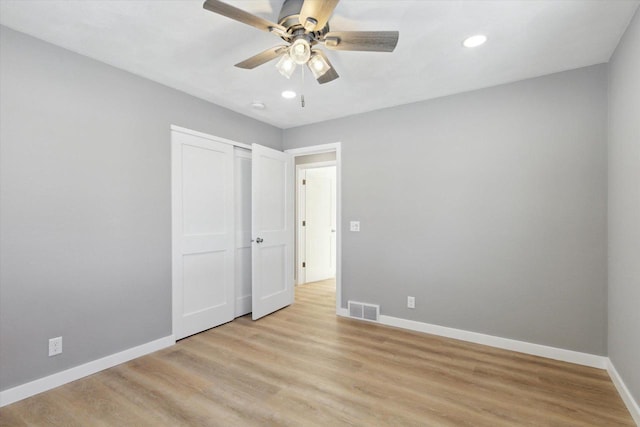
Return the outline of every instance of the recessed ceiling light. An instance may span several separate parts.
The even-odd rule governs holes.
[[[479,46],[483,44],[487,41],[487,37],[485,35],[479,34],[469,37],[463,41],[463,46],[468,47],[466,48],[471,48]]]
[[[251,103],[251,107],[254,109],[260,110],[264,110],[266,107],[267,106],[263,103],[258,101],[255,101]]]
[[[281,96],[286,99],[292,99],[296,97],[296,92],[290,90],[286,90],[281,93]]]

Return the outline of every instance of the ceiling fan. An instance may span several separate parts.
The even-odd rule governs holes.
[[[252,69],[280,57],[276,67],[285,77],[290,78],[298,65],[307,66],[311,71],[318,82],[322,84],[335,80],[339,76],[322,50],[318,49],[319,44],[330,50],[392,52],[396,47],[399,36],[399,31],[330,31],[328,22],[339,0],[285,0],[280,12],[277,24],[242,10],[218,0],[206,0],[203,6],[206,10],[219,14],[278,36],[287,43],[266,50],[235,65],[237,68]]]

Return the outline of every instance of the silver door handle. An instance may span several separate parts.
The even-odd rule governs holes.
[[[331,232],[334,233],[337,231],[335,229],[331,229]]]

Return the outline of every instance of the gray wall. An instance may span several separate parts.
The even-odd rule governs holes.
[[[170,123],[247,143],[255,142],[281,149],[282,131],[214,105],[2,27],[0,35],[1,146],[0,246],[0,386],[1,390],[171,334],[170,163]],[[63,355],[47,357],[47,338],[63,335]]]
[[[610,62],[609,77],[609,188],[609,200],[608,223],[609,227],[608,298],[609,307],[608,344],[609,357],[636,400],[640,404],[640,11],[634,18]]]
[[[348,230],[349,220],[361,220],[361,233],[345,232],[343,236],[343,304],[349,299],[380,304],[382,314],[595,354],[606,355],[606,168],[607,66],[600,65],[472,92],[285,130],[284,149],[342,141],[343,230]],[[408,295],[416,296],[416,309],[405,308]]]

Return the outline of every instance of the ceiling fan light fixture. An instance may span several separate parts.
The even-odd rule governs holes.
[[[483,44],[487,41],[487,36],[486,36],[482,34],[478,34],[467,38],[463,41],[463,46],[469,48],[477,47]]]
[[[230,5],[230,0],[204,0],[203,8],[216,14],[278,36],[285,41],[286,45],[274,46],[236,64],[236,67],[250,70],[274,60],[278,60],[276,66],[281,74],[290,79],[298,65],[308,67],[316,75],[318,84],[324,84],[339,78],[338,74],[321,49],[315,52],[321,57],[311,61],[313,55],[312,48],[319,44],[331,50],[371,52],[393,52],[398,42],[399,31],[329,31],[329,21],[340,0],[283,0],[277,23]],[[304,71],[301,76],[304,82]]]
[[[295,70],[296,64],[292,58],[287,54],[286,54],[281,57],[281,59],[277,62],[276,67],[280,73],[288,79],[289,79]]]
[[[308,66],[316,79],[320,78],[322,76],[332,68],[323,57],[323,56],[313,52],[311,57],[308,62]]]
[[[305,38],[301,38],[294,41],[290,48],[289,53],[290,58],[297,64],[300,65],[307,63],[311,55],[311,50],[309,42]]]

